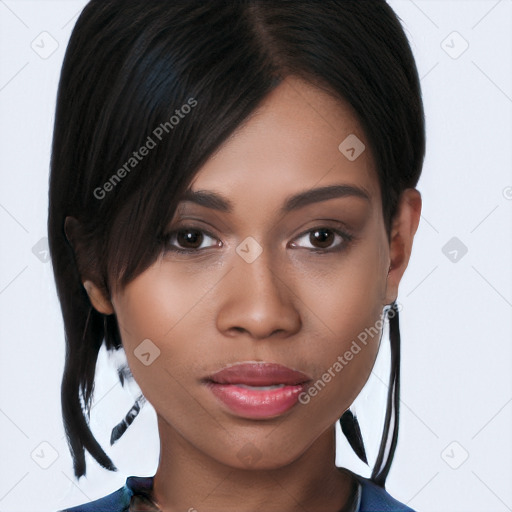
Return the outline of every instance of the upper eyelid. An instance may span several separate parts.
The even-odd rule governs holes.
[[[348,238],[351,237],[351,234],[340,229],[329,226],[325,225],[327,226],[320,226],[311,228],[301,233],[294,237],[294,240],[301,238],[319,229],[324,229],[333,231],[336,234],[342,237]]]

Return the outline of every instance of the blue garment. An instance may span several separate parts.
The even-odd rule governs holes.
[[[130,503],[132,496],[145,495],[151,492],[153,481],[153,477],[143,477],[129,476],[124,486],[116,491],[102,498],[89,503],[62,510],[57,512],[129,512]],[[404,504],[399,502],[389,495],[386,490],[363,477],[344,468],[344,470],[349,472],[356,480],[360,485],[360,498],[359,505],[356,512],[415,512]]]

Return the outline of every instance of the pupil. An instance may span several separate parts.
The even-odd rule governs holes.
[[[201,246],[201,239],[202,235],[197,231],[187,230],[183,230],[177,233],[177,240],[180,245],[183,245],[188,243],[194,245]]]
[[[311,243],[314,245],[315,242],[320,244],[322,249],[328,247],[332,244],[333,232],[328,229],[320,229],[322,230],[317,230],[311,233],[310,238]]]

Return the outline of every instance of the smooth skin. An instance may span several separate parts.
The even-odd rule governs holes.
[[[159,464],[154,479],[154,495],[161,509],[168,512],[196,509],[201,512],[244,512],[339,511],[348,500],[352,483],[350,474],[335,467],[335,423],[354,400],[367,381],[379,350],[380,336],[370,337],[367,344],[307,405],[299,403],[278,417],[254,420],[235,415],[206,388],[200,380],[229,364],[247,361],[276,362],[308,374],[315,382],[347,351],[360,332],[381,322],[383,307],[397,298],[399,284],[408,263],[421,212],[421,195],[415,188],[403,191],[389,241],[386,237],[378,179],[369,145],[352,108],[318,88],[295,77],[288,77],[267,97],[256,112],[230,137],[196,174],[190,189],[217,193],[233,204],[231,213],[188,202],[181,202],[168,232],[193,228],[189,239],[186,231],[170,237],[166,249],[150,266],[123,289],[106,298],[90,279],[84,282],[94,308],[105,314],[116,314],[129,364],[139,387],[157,412],[161,449]],[[350,185],[364,191],[369,198],[352,195],[324,199],[284,213],[279,211],[290,196],[312,189],[332,185]],[[366,144],[366,149],[354,162],[346,158],[337,147],[351,133]],[[160,355],[147,367],[133,353],[144,339],[149,339],[160,349]],[[249,236],[261,246],[263,252],[250,264],[235,250]],[[171,251],[172,246],[193,251],[187,255]],[[243,454],[253,454],[250,464]]]

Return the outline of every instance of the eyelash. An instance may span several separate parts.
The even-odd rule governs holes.
[[[298,240],[316,231],[331,231],[345,240],[333,248],[320,249],[322,248],[307,249],[316,254],[324,254],[340,252],[347,248],[350,242],[353,240],[354,236],[344,231],[327,226],[318,226],[302,233],[294,240]],[[208,248],[198,249],[182,249],[170,244],[170,241],[174,236],[183,231],[194,231],[216,240],[216,237],[207,231],[203,229],[192,226],[181,226],[180,228],[170,232],[163,236],[163,242],[165,245],[165,252],[169,251],[174,253],[187,255],[196,254]]]

